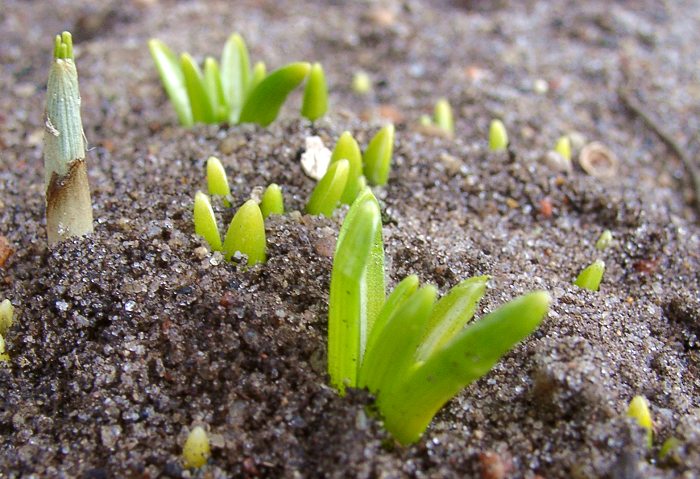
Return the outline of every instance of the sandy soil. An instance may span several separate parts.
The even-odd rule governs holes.
[[[181,464],[180,449],[191,426],[205,425],[212,440],[212,459],[200,473],[205,477],[441,477],[610,478],[697,477],[700,473],[700,238],[688,173],[661,140],[621,103],[616,89],[624,85],[694,158],[700,121],[699,4],[689,1],[535,1],[349,2],[285,1],[199,2],[143,0],[128,2],[26,2],[5,0],[0,9],[0,89],[0,233],[15,251],[1,268],[0,297],[12,300],[19,317],[6,339],[11,362],[0,369],[0,477],[193,477]],[[547,289],[555,300],[545,323],[486,376],[456,396],[438,415],[417,445],[397,446],[366,408],[372,398],[361,390],[339,399],[325,374],[327,300],[333,248],[344,209],[328,219],[301,214],[315,182],[303,174],[298,161],[307,136],[318,133],[329,146],[347,129],[364,145],[388,116],[398,124],[394,166],[388,187],[378,190],[386,220],[384,231],[390,286],[412,272],[445,291],[465,277],[487,273],[493,277],[477,317],[527,290]],[[275,67],[293,59],[322,61],[330,81],[331,113],[315,125],[297,119],[298,94],[272,127],[178,126],[145,45],[154,36],[196,56],[217,55],[233,30],[245,36],[253,57]],[[41,144],[45,87],[53,36],[66,28],[74,33],[93,191],[95,235],[46,248]],[[237,204],[248,198],[254,187],[281,184],[289,213],[267,221],[269,262],[246,271],[206,251],[192,229],[193,192],[204,187],[204,161],[215,153],[228,170]],[[575,132],[586,140],[603,142],[619,157],[618,173],[611,179],[595,179],[576,165],[571,173],[555,172],[543,159],[559,135]],[[456,138],[451,141],[421,129],[417,121],[441,97],[447,97],[456,111]],[[629,400],[640,393],[649,399],[655,426],[654,447],[646,448],[644,431],[624,415]],[[608,265],[600,292],[587,292],[570,284],[580,269],[600,256]],[[503,118],[512,139],[512,155],[489,152],[485,140],[491,118]],[[362,68],[374,79],[374,93],[362,98],[351,91],[352,74]],[[593,245],[603,229],[611,229],[615,243],[601,254]],[[682,443],[669,458],[659,459],[660,444],[673,435]],[[221,225],[233,214],[217,204]]]

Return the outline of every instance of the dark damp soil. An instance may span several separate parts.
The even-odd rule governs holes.
[[[5,1],[0,11],[0,86],[0,233],[14,251],[1,269],[0,298],[9,298],[17,309],[17,321],[6,337],[11,362],[0,369],[0,477],[358,477],[609,478],[696,477],[700,472],[700,236],[687,173],[658,137],[623,106],[615,90],[624,83],[693,158],[700,124],[699,4],[691,1],[419,1],[355,2],[279,1],[210,2],[139,0],[129,2]],[[445,291],[468,275],[488,274],[493,277],[477,317],[525,291],[545,288],[554,299],[548,318],[532,336],[445,406],[417,445],[398,447],[366,408],[372,397],[358,390],[341,399],[329,387],[325,371],[327,299],[334,244],[345,209],[328,219],[301,214],[315,182],[304,175],[298,162],[306,137],[317,133],[329,146],[347,129],[364,145],[388,116],[398,124],[394,166],[388,186],[377,191],[385,214],[384,234],[390,286],[411,272]],[[161,87],[145,44],[152,35],[196,56],[215,55],[233,30],[245,36],[253,57],[275,67],[293,58],[322,61],[330,81],[332,112],[315,126],[296,118],[297,94],[271,128],[202,126],[181,129]],[[42,158],[43,103],[53,35],[67,28],[74,32],[95,215],[95,234],[48,249],[45,240]],[[275,181],[282,186],[289,214],[267,221],[269,262],[246,270],[210,253],[193,233],[191,208],[194,191],[204,188],[204,161],[214,153],[227,168],[237,205],[255,188]],[[604,143],[620,159],[616,176],[597,180],[575,164],[572,173],[555,172],[542,158],[561,134]],[[212,440],[212,460],[199,474],[182,469],[180,451],[190,427],[204,424]],[[415,126],[439,97],[447,97],[456,111],[456,138],[452,141]],[[648,398],[655,426],[654,447],[646,448],[644,431],[624,414],[634,395]],[[608,265],[600,292],[586,292],[570,284],[580,269],[600,256]],[[512,155],[489,153],[485,140],[490,119],[503,118],[512,139]],[[351,78],[358,69],[370,73],[374,91],[364,98],[352,92]],[[670,457],[659,459],[660,444],[673,435],[682,443]],[[613,246],[599,253],[593,243],[606,228],[614,234]],[[217,204],[221,224],[233,214]]]

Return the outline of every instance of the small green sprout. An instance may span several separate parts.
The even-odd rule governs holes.
[[[349,170],[350,166],[348,160],[343,159],[335,162],[330,165],[326,173],[316,186],[313,191],[306,208],[307,213],[313,215],[323,215],[327,217],[331,217],[345,189],[348,178]]]
[[[362,173],[363,169],[362,156],[359,145],[350,132],[346,131],[340,137],[337,142],[331,155],[330,163],[334,163],[342,159],[349,161],[349,167],[347,180],[344,191],[341,196],[341,202],[345,204],[352,204],[359,193],[363,188],[364,179]]]
[[[199,468],[205,465],[211,455],[209,440],[205,430],[200,426],[195,426],[190,432],[183,447],[182,455],[184,466],[187,468]]]
[[[507,132],[505,126],[502,121],[498,119],[493,119],[490,125],[489,134],[489,148],[493,151],[501,151],[506,149],[508,145],[508,137]]]
[[[454,136],[454,122],[452,109],[447,99],[441,98],[436,102],[435,107],[434,116],[436,125],[448,134],[449,137]]]
[[[604,250],[609,246],[612,241],[612,234],[610,230],[604,230],[601,234],[597,241],[596,240],[595,248],[600,251]]]
[[[353,77],[352,84],[352,88],[355,93],[362,95],[369,93],[372,89],[372,84],[371,80],[369,76],[366,72],[362,71],[357,71]]]
[[[217,224],[215,215],[208,196],[199,190],[195,195],[194,206],[194,211],[193,215],[194,219],[195,233],[205,239],[213,251],[222,251],[222,244]]]
[[[266,240],[263,215],[257,203],[253,200],[249,200],[241,206],[234,216],[230,224],[224,239],[223,248],[224,256],[229,261],[237,251],[248,256],[248,266],[266,262]]]
[[[46,208],[46,226],[49,246],[70,237],[87,235],[93,232],[93,218],[85,155],[86,142],[80,112],[81,97],[80,96],[77,71],[74,60],[72,37],[69,31],[55,37],[54,48],[54,57],[49,71],[45,112],[44,153]]]
[[[364,174],[370,184],[375,185],[384,185],[387,183],[391,165],[393,151],[394,137],[395,130],[393,124],[388,124],[381,129],[371,140],[363,156],[364,168]]]
[[[4,336],[0,336],[0,363],[7,362],[9,362],[10,358],[8,354],[6,352],[5,341],[3,337]]]
[[[207,161],[206,168],[206,175],[209,195],[221,196],[223,198],[225,206],[231,206],[231,193],[226,173],[219,159],[213,156],[210,156]]]
[[[179,58],[162,42],[156,39],[149,40],[149,48],[168,96],[175,109],[181,124],[187,126],[197,123],[256,123],[266,127],[276,119],[280,109],[290,93],[309,76],[301,114],[311,119],[316,119],[324,114],[327,108],[327,88],[324,74],[320,65],[303,62],[291,63],[267,75],[265,64],[258,61],[251,71],[247,47],[239,34],[232,34],[222,50],[221,67],[213,57],[205,58],[203,72],[189,54],[183,53]]]
[[[272,183],[266,189],[261,199],[260,208],[264,219],[273,214],[281,215],[284,214],[284,203],[282,191],[278,184]]]
[[[314,63],[311,68],[304,92],[301,115],[310,120],[314,121],[323,116],[327,112],[328,106],[328,94],[324,71],[320,63]]]
[[[8,299],[4,299],[0,304],[0,336],[5,336],[7,332],[12,325],[14,320],[14,307]]]
[[[601,260],[596,260],[594,263],[583,269],[576,279],[574,283],[576,286],[593,291],[598,291],[605,269],[605,263]]]
[[[464,280],[435,304],[437,289],[430,285],[419,288],[418,277],[412,276],[403,279],[385,301],[380,209],[370,189],[365,189],[351,207],[341,228],[334,258],[329,305],[328,368],[332,384],[342,395],[347,387],[367,387],[377,398],[377,406],[384,419],[385,426],[400,443],[407,444],[417,441],[438,410],[464,387],[487,373],[500,358],[533,331],[547,314],[550,299],[546,292],[534,292],[513,300],[482,319],[467,326],[485,290],[488,277],[482,276]]]
[[[648,446],[651,447],[653,438],[653,425],[647,400],[642,396],[635,396],[630,403],[627,410],[627,416],[635,419],[638,424],[646,430]]]
[[[682,442],[678,438],[674,437],[670,437],[665,440],[660,449],[659,454],[659,459],[663,460],[670,459],[673,463],[680,464],[681,460],[678,454],[678,450],[682,446]]]
[[[565,159],[571,161],[571,142],[568,136],[561,136],[557,141],[553,150],[560,155]]]

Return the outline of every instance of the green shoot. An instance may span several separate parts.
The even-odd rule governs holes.
[[[194,122],[211,123],[217,122],[214,113],[213,99],[209,98],[204,82],[203,75],[199,67],[191,56],[184,52],[181,56],[181,68],[184,76],[185,84],[191,107]]]
[[[364,174],[370,184],[375,185],[384,185],[387,183],[392,159],[394,139],[394,128],[393,124],[388,124],[377,133],[370,142],[363,156],[364,166]]]
[[[7,362],[9,362],[10,358],[6,351],[5,341],[3,337],[1,335],[0,338],[0,363]]]
[[[596,261],[581,271],[574,283],[576,286],[593,291],[598,291],[605,269],[605,263],[601,260],[596,260]]]
[[[627,416],[635,419],[638,424],[646,430],[647,436],[648,447],[652,447],[653,433],[653,425],[647,400],[642,396],[635,396],[630,403],[628,407]]]
[[[251,77],[249,57],[247,48],[241,36],[235,33],[230,36],[225,45],[222,53],[221,62],[222,85],[224,92],[225,102],[229,111],[229,116],[228,121],[232,123],[237,123],[244,102],[250,89],[250,79]]]
[[[368,337],[372,335],[372,328],[384,302],[384,259],[381,226],[381,215],[378,202],[370,190],[367,188],[360,193],[348,212],[341,228],[336,246],[331,277],[329,305],[328,344],[328,369],[332,385],[344,396],[346,386],[356,387],[361,360]]]
[[[173,52],[162,42],[156,39],[151,39],[148,43],[150,52],[156,65],[163,84],[170,100],[174,107],[179,119],[180,123],[185,126],[191,126],[193,121],[189,98],[185,82],[184,74],[181,68],[179,61]]]
[[[567,160],[571,160],[571,142],[568,136],[561,136],[557,141],[555,145],[554,150],[556,152],[560,155]]]
[[[600,251],[604,250],[609,246],[612,241],[612,234],[610,230],[604,230],[601,234],[597,241],[596,240],[595,248]]]
[[[248,266],[266,262],[266,240],[263,215],[257,203],[253,200],[249,200],[241,206],[234,216],[230,224],[224,239],[223,248],[224,255],[227,260],[231,259],[237,251],[248,256]]]
[[[676,437],[670,437],[664,441],[660,449],[659,454],[659,459],[663,460],[669,459],[676,464],[680,464],[681,460],[678,454],[678,449],[682,446],[682,442]]]
[[[434,114],[435,124],[441,129],[446,132],[449,137],[454,137],[454,122],[452,110],[449,103],[446,99],[442,98],[436,102]]]
[[[305,89],[303,99],[301,114],[306,118],[312,121],[316,120],[324,115],[328,108],[328,91],[324,72],[320,63],[314,63],[311,67]]]
[[[196,426],[189,433],[183,448],[182,455],[184,466],[187,468],[200,468],[206,464],[211,454],[209,440],[205,430],[200,426]]]
[[[352,88],[355,93],[362,95],[368,94],[372,89],[372,84],[371,80],[369,76],[365,71],[359,71],[354,74],[352,82]]]
[[[336,144],[332,153],[330,161],[332,163],[344,159],[349,162],[349,168],[347,182],[341,197],[341,202],[345,204],[352,204],[359,193],[363,188],[362,175],[362,155],[359,146],[351,133],[346,131],[341,135]]]
[[[206,57],[204,65],[204,86],[213,111],[214,121],[219,122],[227,121],[227,117],[228,113],[225,101],[225,97],[223,87],[219,66],[215,59],[211,57]]]
[[[282,190],[277,184],[273,183],[266,188],[261,201],[260,208],[264,219],[265,219],[272,214],[282,215],[284,212],[284,204]]]
[[[0,304],[0,336],[5,336],[7,332],[12,325],[14,320],[14,308],[9,299],[4,299]]]
[[[497,119],[493,119],[490,125],[489,134],[489,148],[493,151],[501,151],[506,149],[508,145],[508,137],[506,129],[502,121]]]
[[[205,239],[213,251],[221,251],[222,244],[214,213],[208,196],[200,191],[195,194],[194,207],[194,219],[195,233]]]
[[[326,173],[316,186],[310,198],[306,208],[307,213],[313,215],[323,215],[327,217],[331,217],[337,205],[346,186],[350,167],[348,160],[341,160],[331,163]]]
[[[251,75],[251,79],[249,87],[249,91],[251,91],[257,87],[267,75],[266,67],[264,62],[257,62],[254,67]]]
[[[225,206],[230,206],[231,193],[225,170],[219,159],[213,156],[210,156],[207,161],[206,168],[206,174],[209,194],[223,197]]]

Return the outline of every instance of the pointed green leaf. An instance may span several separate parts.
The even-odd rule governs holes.
[[[637,424],[645,429],[647,433],[647,443],[648,447],[652,447],[653,443],[653,423],[648,403],[645,397],[637,395],[633,398],[630,403],[627,410],[627,416],[636,420]]]
[[[393,150],[394,136],[394,125],[388,124],[377,133],[370,142],[364,155],[364,172],[368,182],[374,185],[386,185],[390,170]]]
[[[253,200],[249,200],[241,206],[234,216],[230,224],[225,237],[223,247],[223,251],[226,259],[229,260],[237,251],[248,256],[248,266],[266,262],[266,240],[263,216],[257,203]]]
[[[245,102],[239,119],[240,123],[256,123],[262,126],[267,126],[277,118],[280,109],[287,97],[303,80],[309,72],[310,64],[303,62],[297,62],[285,66],[271,73],[253,89]]]
[[[301,114],[310,121],[314,121],[321,117],[326,113],[328,106],[328,91],[324,72],[320,63],[314,63],[311,68],[307,81],[304,93]]]
[[[446,99],[442,98],[436,102],[434,115],[435,117],[435,124],[440,128],[449,134],[451,138],[454,134],[454,122],[452,110],[450,104]]]
[[[192,117],[194,122],[211,123],[215,123],[216,121],[211,101],[207,93],[202,73],[197,64],[189,54],[183,53],[181,56],[181,66],[184,77],[185,84],[190,101],[190,105],[192,110]]]
[[[232,123],[237,123],[239,115],[248,93],[251,73],[248,51],[245,42],[239,34],[235,33],[228,38],[223,50],[221,60],[221,77],[226,104],[228,106],[229,114],[228,120]]]
[[[612,232],[609,230],[605,230],[599,237],[595,244],[595,248],[600,251],[605,250],[609,246],[612,241]]]
[[[246,99],[254,89],[264,80],[267,75],[266,67],[264,62],[260,61],[254,65],[246,94]]]
[[[601,260],[596,260],[596,261],[581,271],[574,283],[576,286],[593,291],[598,291],[605,269],[605,263]]]
[[[207,161],[206,170],[208,189],[208,193],[211,195],[217,195],[224,198],[224,203],[226,206],[230,206],[230,201],[231,193],[225,170],[219,159],[213,156],[210,156]]]
[[[342,159],[348,160],[349,166],[348,179],[345,188],[341,197],[341,201],[345,204],[351,204],[355,199],[364,186],[360,179],[362,176],[362,155],[359,146],[351,133],[346,131],[340,137],[336,144],[331,156],[330,163],[338,161]]]
[[[211,57],[206,57],[204,67],[204,84],[212,109],[216,122],[224,122],[228,120],[228,108],[225,101],[224,94],[219,67],[215,59]]]
[[[184,126],[191,126],[193,122],[191,109],[183,72],[177,58],[169,48],[162,42],[156,39],[151,39],[148,43],[149,49],[160,75],[161,80],[171,102],[178,116],[180,123]]]
[[[277,184],[273,183],[266,188],[261,201],[260,206],[264,218],[266,218],[272,214],[276,214],[280,215],[284,214],[284,206],[282,190]]]
[[[321,214],[327,217],[331,217],[336,208],[346,184],[349,170],[349,162],[346,160],[341,160],[330,165],[325,175],[318,183],[313,191],[306,208],[307,213],[313,215],[317,215]]]
[[[493,151],[501,151],[506,149],[508,145],[508,137],[506,129],[502,121],[495,118],[490,124],[489,137],[489,148]]]
[[[213,251],[221,251],[222,245],[216,219],[210,202],[208,196],[200,191],[195,194],[194,207],[194,219],[195,233],[205,239]]]
[[[13,324],[14,320],[14,307],[11,303],[9,299],[4,299],[0,304],[0,337],[5,336],[7,332]]]

